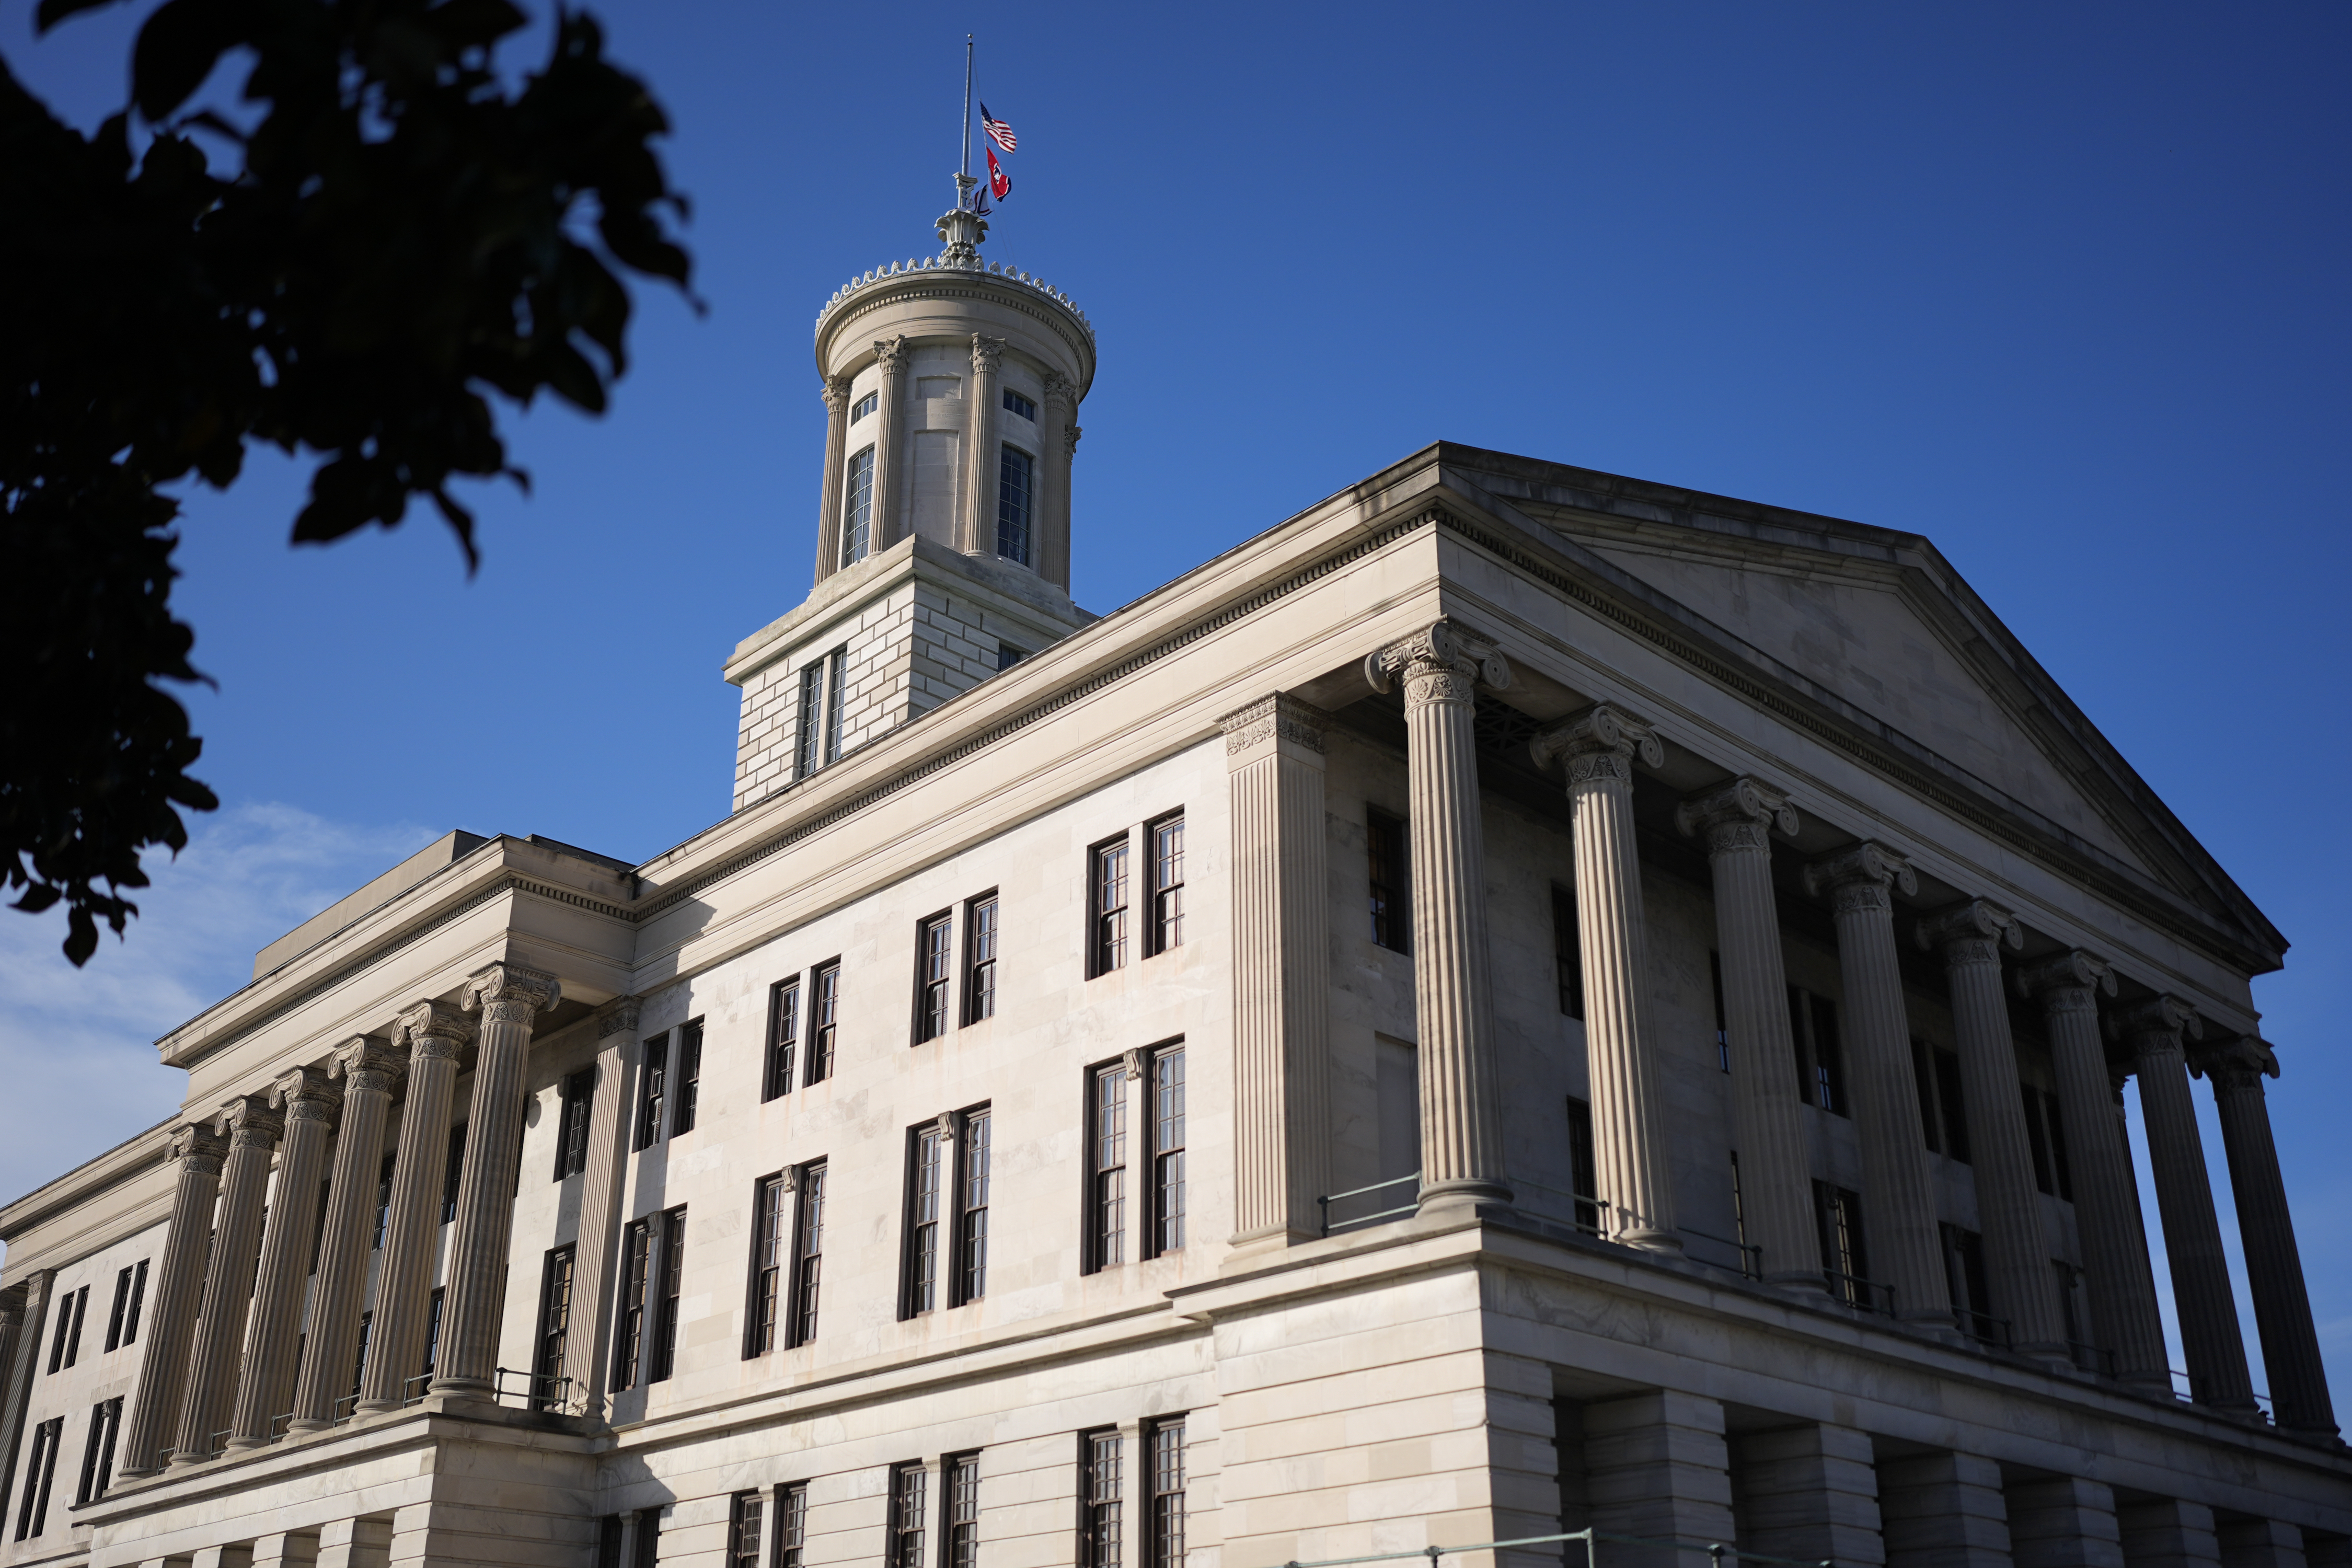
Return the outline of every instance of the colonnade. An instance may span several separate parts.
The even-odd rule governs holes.
[[[123,1447],[121,1475],[132,1479],[268,1444],[280,1416],[296,1434],[333,1426],[354,1381],[381,1188],[383,1140],[395,1087],[408,1080],[358,1409],[391,1409],[409,1401],[423,1361],[458,1054],[469,1041],[478,1045],[431,1393],[462,1397],[492,1394],[532,1024],[561,998],[553,977],[499,963],[470,978],[458,1005],[423,1000],[397,1016],[387,1035],[349,1038],[322,1063],[294,1068],[261,1091],[230,1100],[212,1121],[183,1127],[173,1139],[174,1196]],[[323,1212],[312,1207],[332,1131]]]
[[[1912,939],[1942,963],[1949,994],[1992,1313],[2007,1320],[2012,1349],[2056,1367],[2075,1362],[2042,1215],[2010,1019],[2007,990],[2041,1005],[2054,1063],[2096,1337],[2120,1382],[2168,1393],[2171,1384],[2116,1079],[2103,1046],[2097,992],[2116,992],[2107,963],[2076,950],[2015,967],[2024,931],[2012,913],[1979,897],[1918,919]],[[1473,719],[1478,687],[1507,688],[1508,663],[1492,645],[1447,620],[1370,655],[1364,674],[1377,690],[1404,688],[1423,1207],[1507,1200]],[[2200,1024],[2187,1005],[2159,994],[2116,1012],[2106,1026],[2129,1044],[2138,1078],[2195,1400],[2258,1419],[2187,1080],[2192,1067],[2213,1081],[2279,1426],[2311,1436],[2336,1428],[2261,1086],[2276,1060],[2252,1038],[2188,1056]],[[1561,765],[1570,803],[1595,1174],[1603,1236],[1664,1255],[1680,1251],[1634,834],[1633,767],[1664,763],[1663,746],[1645,721],[1605,701],[1539,731],[1531,744],[1538,765]],[[1705,843],[1712,872],[1744,1220],[1768,1283],[1815,1294],[1824,1282],[1801,1114],[1770,859],[1772,834],[1800,827],[1787,797],[1763,781],[1740,776],[1682,804],[1676,822]],[[1895,893],[1917,896],[1916,873],[1890,847],[1865,840],[1806,864],[1804,886],[1832,905],[1844,1001],[1843,1053],[1864,1172],[1865,1245],[1899,1319],[1937,1333],[1954,1328],[1899,957]],[[1238,1061],[1239,1204],[1263,1234],[1304,1229],[1299,1191],[1328,1191],[1328,1149],[1250,1162],[1248,1127],[1297,1127],[1290,1093],[1325,1026],[1292,994],[1318,987],[1320,967],[1287,965],[1276,894],[1255,922],[1237,921],[1237,1017],[1254,1009],[1265,1045]],[[1285,768],[1321,801],[1320,731],[1300,711],[1260,703],[1226,721],[1235,782],[1235,859],[1321,888],[1320,857],[1301,850],[1276,775]],[[1265,747],[1277,710],[1315,733],[1312,760]]]

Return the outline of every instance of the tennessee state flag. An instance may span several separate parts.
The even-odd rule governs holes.
[[[992,195],[1000,201],[1005,198],[1011,188],[1010,179],[1001,166],[993,150],[984,148],[989,172],[989,187]]]

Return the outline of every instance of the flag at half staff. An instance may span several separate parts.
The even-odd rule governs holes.
[[[992,195],[1000,201],[1008,195],[1011,187],[1010,178],[1002,168],[993,150],[985,150],[989,173],[988,187]]]
[[[1011,126],[992,117],[983,101],[981,107],[981,117],[983,130],[987,136],[1006,153],[1010,153],[1017,151],[1017,141]]]

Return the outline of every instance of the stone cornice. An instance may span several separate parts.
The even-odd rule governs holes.
[[[1083,400],[1096,371],[1097,346],[1090,321],[1059,291],[1016,272],[919,265],[911,269],[881,269],[860,276],[829,300],[814,325],[814,352],[820,376],[829,373],[828,349],[839,336],[857,337],[858,322],[884,308],[911,300],[982,300],[1031,318],[1065,342],[1083,372],[1076,395]]]

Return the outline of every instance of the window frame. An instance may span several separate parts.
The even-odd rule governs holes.
[[[682,1262],[688,1210],[686,1205],[676,1205],[658,1214],[660,1253],[656,1262],[657,1285],[654,1300],[656,1337],[645,1380],[648,1384],[667,1381],[675,1374],[683,1288]]]
[[[444,1184],[439,1225],[446,1226],[455,1223],[461,1186],[467,1123],[459,1122],[450,1129],[445,1159]],[[323,1188],[320,1209],[322,1230],[324,1207]],[[316,1269],[315,1251],[312,1270]]]
[[[705,1030],[703,1018],[696,1016],[676,1028],[676,1046],[670,1077],[670,1119],[669,1136],[674,1139],[694,1131],[698,1116],[698,1086]]]
[[[569,1352],[569,1333],[576,1303],[575,1293],[577,1250],[575,1242],[550,1248],[543,1255],[539,1309],[532,1347],[533,1369],[530,1407],[535,1411],[560,1408],[560,1403],[542,1394],[539,1384],[562,1377]],[[561,1325],[554,1322],[560,1312]]]
[[[961,1307],[985,1296],[993,1107],[984,1102],[908,1127],[903,1192],[900,1321]],[[927,1164],[927,1150],[937,1152]]]
[[[846,647],[833,649],[825,658],[826,679],[825,720],[823,733],[823,754],[820,766],[829,765],[839,760],[844,752]]]
[[[889,1468],[886,1524],[885,1568],[924,1568],[926,1538],[929,1532],[927,1468],[920,1460],[895,1463]]]
[[[793,1226],[792,1184],[781,1170],[754,1182],[751,1251],[747,1279],[746,1327],[743,1355],[748,1360],[771,1353],[780,1343],[789,1305]]]
[[[1786,986],[1792,1047],[1795,1054],[1800,1101],[1829,1114],[1851,1119],[1852,1113],[1844,1068],[1842,1036],[1835,1000],[1791,982]]]
[[[953,907],[924,916],[916,922],[912,1044],[922,1045],[942,1037],[957,1027],[954,990],[957,964]]]
[[[1142,1054],[1139,1086],[1145,1099],[1142,1132],[1148,1184],[1144,1199],[1146,1226],[1139,1256],[1157,1258],[1184,1250],[1187,1213],[1186,1146],[1181,1140],[1186,1129],[1185,1043],[1181,1037],[1150,1048]],[[1162,1081],[1172,1061],[1176,1076],[1172,1086],[1178,1142],[1168,1142],[1169,1119],[1164,1103],[1171,1087]],[[1171,1212],[1169,1194],[1172,1162],[1174,1199]]]
[[[940,1466],[940,1552],[939,1568],[977,1568],[979,1507],[979,1450],[970,1450],[942,1456]]]
[[[761,1104],[792,1093],[799,1052],[799,1014],[803,976],[797,973],[771,985],[768,1028],[762,1063]]]
[[[77,1487],[74,1507],[79,1508],[103,1499],[110,1487],[124,1396],[118,1395],[100,1401],[91,1408],[84,1458]]]
[[[734,1492],[731,1497],[726,1559],[727,1568],[766,1568],[764,1529],[767,1498],[760,1489]]]
[[[1124,1457],[1122,1435],[1116,1426],[1093,1428],[1078,1434],[1079,1484],[1076,1489],[1078,1514],[1077,1568],[1122,1568],[1124,1551]]]
[[[808,973],[809,1011],[805,1083],[811,1087],[834,1077],[838,1039],[843,960],[838,956],[812,966]]]
[[[34,1439],[25,1472],[25,1485],[14,1542],[19,1542],[45,1535],[47,1511],[58,1451],[62,1442],[63,1416],[59,1415],[35,1424]]]
[[[1408,819],[1368,804],[1365,815],[1367,858],[1367,908],[1371,926],[1370,938],[1375,946],[1407,956],[1412,953],[1411,850]]]
[[[1036,419],[1038,404],[1008,385],[1002,389],[1000,403],[1003,409],[1034,423]]]
[[[872,553],[872,502],[877,459],[876,444],[870,444],[851,454],[845,461],[843,478],[840,554],[835,569],[847,570]]]
[[[1144,1424],[1141,1433],[1143,1494],[1146,1512],[1144,1540],[1146,1568],[1182,1568],[1186,1559],[1188,1463],[1185,1448],[1187,1431],[1186,1413],[1159,1417]],[[1168,1484],[1172,1457],[1173,1486]]]
[[[1579,1231],[1597,1237],[1601,1235],[1601,1205],[1597,1189],[1597,1164],[1591,1107],[1590,1100],[1570,1094],[1566,1099],[1570,1196],[1572,1201],[1574,1222]],[[1578,1192],[1580,1181],[1591,1191]]]
[[[963,906],[962,982],[962,1024],[966,1026],[990,1019],[995,1015],[1002,936],[1002,900],[998,889],[992,889],[966,900]]]
[[[803,666],[798,674],[793,753],[793,775],[795,782],[810,777],[823,767],[822,746],[825,659],[818,658]]]
[[[617,1318],[614,1335],[614,1391],[622,1391],[643,1386],[647,1363],[646,1336],[646,1321],[654,1287],[656,1215],[648,1215],[628,1223],[624,1228],[616,1296]]]
[[[122,1335],[119,1342],[109,1346],[110,1350],[126,1347],[135,1343],[142,1312],[143,1300],[151,1258],[142,1258],[134,1265],[130,1300],[124,1317]]]
[[[1580,918],[1573,888],[1554,881],[1550,887],[1554,955],[1559,1014],[1581,1022],[1586,1016],[1580,943]]]
[[[1000,442],[998,512],[995,528],[994,552],[998,558],[1025,567],[1034,567],[1036,552],[1036,526],[1039,464],[1036,455],[1013,442]]]
[[[1085,1224],[1082,1271],[1091,1275],[1127,1262],[1127,1186],[1131,1131],[1128,1104],[1129,1074],[1123,1058],[1088,1067],[1085,1077],[1086,1100],[1083,1123],[1086,1139],[1083,1198]],[[1111,1163],[1107,1152],[1111,1139],[1117,1139],[1117,1163]],[[1117,1131],[1105,1128],[1106,1114],[1117,1116]]]
[[[554,1182],[561,1183],[585,1171],[596,1071],[593,1063],[563,1077],[560,1086]]]
[[[827,1162],[820,1158],[795,1167],[792,1259],[790,1324],[786,1348],[796,1349],[813,1342],[821,1324],[823,1231]]]
[[[1144,825],[1143,838],[1146,854],[1143,870],[1148,882],[1149,917],[1144,923],[1145,957],[1155,957],[1181,946],[1184,940],[1185,812],[1181,806]],[[1176,837],[1172,880],[1170,876],[1169,858],[1163,851],[1163,835],[1172,831]]]
[[[801,1481],[780,1485],[776,1489],[776,1513],[774,1532],[774,1568],[803,1568],[806,1539],[808,1482]]]
[[[667,1117],[667,1099],[671,1031],[666,1029],[646,1038],[642,1044],[632,1148],[634,1152],[641,1152],[660,1142]]]
[[[878,409],[878,392],[870,390],[852,404],[848,423],[853,425],[874,414]]]
[[[1087,979],[1097,978],[1128,967],[1132,954],[1133,858],[1132,829],[1127,829],[1088,847],[1085,896]],[[1113,857],[1118,858],[1118,904],[1109,905],[1108,870]]]

